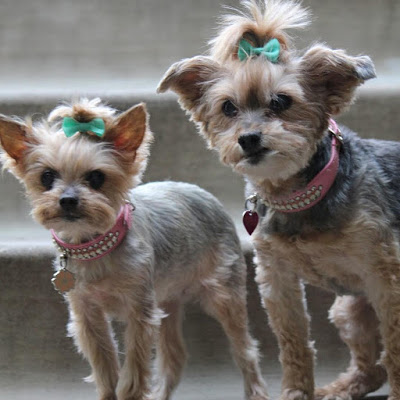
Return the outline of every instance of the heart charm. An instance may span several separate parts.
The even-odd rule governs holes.
[[[252,235],[257,226],[259,221],[259,217],[256,211],[252,211],[248,210],[243,213],[243,223],[245,228],[249,234],[250,235]]]

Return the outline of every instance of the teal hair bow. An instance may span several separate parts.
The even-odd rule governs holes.
[[[62,128],[67,138],[68,137],[72,137],[75,133],[80,132],[89,132],[89,131],[93,133],[99,137],[103,136],[105,132],[105,124],[102,118],[95,118],[88,122],[79,122],[74,119],[70,117],[65,117],[62,124]]]
[[[242,39],[239,43],[238,56],[240,61],[243,61],[250,57],[254,55],[264,55],[267,59],[273,63],[277,63],[279,56],[281,47],[279,42],[275,37],[269,41],[262,47],[258,48],[253,47],[249,42],[244,39]]]

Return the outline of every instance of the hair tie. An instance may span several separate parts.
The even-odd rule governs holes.
[[[102,118],[95,118],[88,122],[78,122],[73,118],[69,117],[65,117],[62,124],[62,128],[67,138],[68,137],[72,137],[75,133],[80,132],[91,132],[99,137],[103,136],[105,132],[105,124]]]
[[[278,61],[281,47],[279,42],[275,37],[266,43],[263,47],[258,48],[254,47],[245,39],[241,39],[239,43],[238,56],[239,60],[243,61],[250,57],[254,55],[264,55],[267,59],[273,63],[277,63]]]

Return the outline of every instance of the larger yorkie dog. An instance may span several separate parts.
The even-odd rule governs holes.
[[[49,116],[50,123],[43,121],[35,123],[0,116],[0,142],[3,148],[3,165],[23,182],[32,205],[34,218],[52,232],[56,246],[61,252],[60,262],[55,262],[56,275],[53,280],[57,289],[65,294],[70,314],[69,331],[80,351],[90,363],[100,399],[137,400],[149,399],[167,400],[178,382],[185,360],[185,348],[181,331],[182,306],[189,300],[199,301],[203,308],[221,323],[231,343],[235,360],[243,373],[247,400],[264,400],[268,398],[258,364],[258,352],[255,340],[249,335],[246,305],[246,266],[233,223],[220,204],[212,195],[194,185],[170,182],[145,184],[130,191],[139,181],[147,161],[149,143],[153,135],[148,128],[148,116],[144,105],[140,104],[119,115],[111,108],[95,100],[83,99],[77,103],[58,107]],[[125,322],[124,363],[120,369],[117,347],[110,322],[112,318]],[[151,394],[149,384],[151,350],[157,337],[156,356],[157,376]],[[62,127],[57,121],[63,117]]]
[[[296,52],[287,30],[307,26],[310,14],[296,1],[266,0],[262,2],[242,1],[245,10],[225,18],[219,34],[211,43],[211,54],[176,62],[166,73],[159,86],[160,93],[170,89],[178,94],[181,105],[191,116],[210,147],[218,151],[222,162],[244,175],[247,183],[248,209],[244,216],[245,225],[252,237],[256,251],[257,281],[270,324],[278,339],[283,370],[283,386],[282,399],[356,399],[379,388],[388,378],[391,386],[390,400],[400,398],[400,144],[393,142],[362,139],[345,127],[338,128],[332,117],[338,115],[353,102],[356,88],[365,81],[375,77],[374,65],[368,56],[353,57],[320,44],[314,44],[302,53]],[[337,327],[351,354],[350,367],[337,380],[320,389],[314,390],[314,348],[309,336],[309,321],[304,294],[303,281],[335,292],[337,297],[330,311],[330,319]]]

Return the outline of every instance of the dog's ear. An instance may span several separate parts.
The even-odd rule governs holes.
[[[354,90],[366,80],[376,77],[374,65],[371,59],[367,56],[352,57],[348,55],[342,50],[334,50],[322,45],[314,45],[305,54],[301,60],[301,69],[304,80],[304,84],[317,101],[322,102],[330,115],[334,115],[338,114],[351,104],[354,97]]]
[[[29,141],[28,134],[27,136],[28,127],[21,122],[0,114],[0,143],[6,154],[17,163],[17,164],[21,162],[24,155],[28,147]]]
[[[208,57],[202,56],[198,56],[189,59],[185,59],[172,65],[165,74],[158,86],[157,92],[162,93],[170,89],[179,95],[181,104],[184,109],[191,111],[198,105],[203,95],[212,81],[218,77],[221,71],[220,65]]]
[[[130,153],[136,153],[137,150],[143,142],[147,142],[150,138],[151,134],[148,125],[148,114],[144,102],[136,105],[119,115],[111,128],[106,135],[106,140],[111,141],[116,149],[121,152]]]

